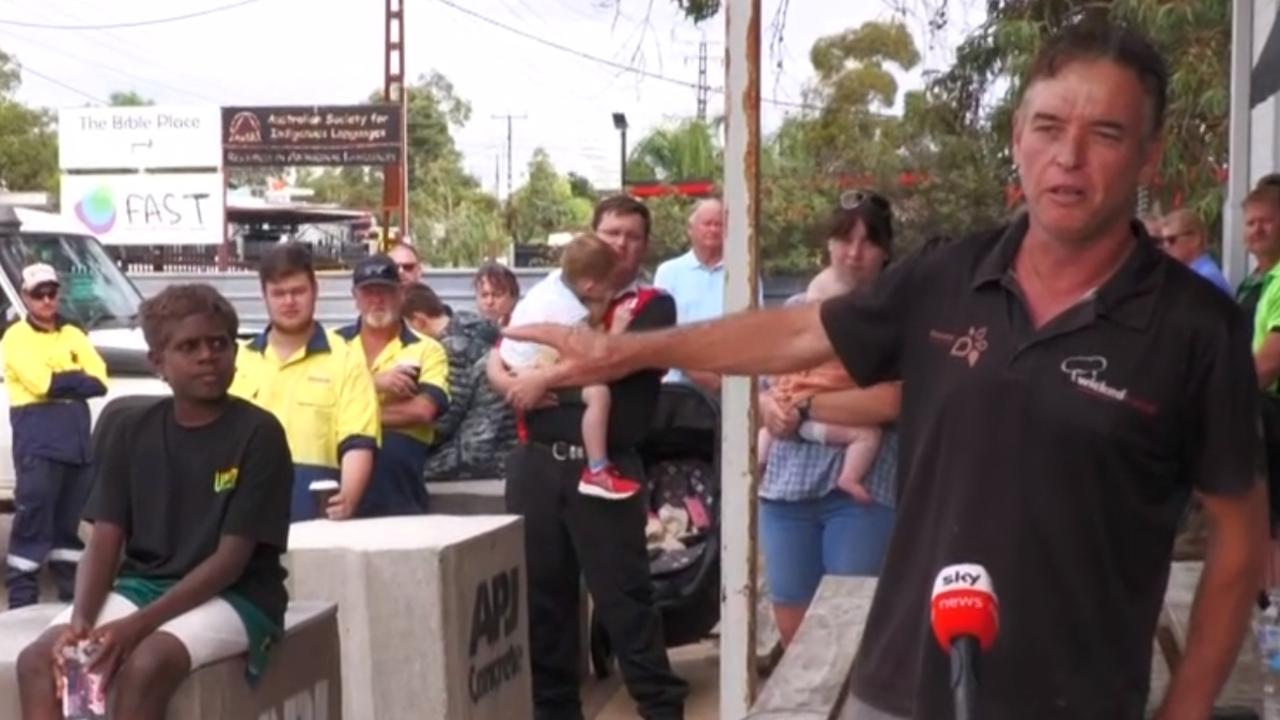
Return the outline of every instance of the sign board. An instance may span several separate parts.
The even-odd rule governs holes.
[[[63,213],[107,245],[170,244],[216,244],[222,241],[224,230],[224,210],[223,175],[218,172],[203,173],[87,175],[64,174],[61,179],[61,206]]]
[[[400,161],[403,126],[400,106],[396,105],[358,105],[353,106],[285,107],[230,107],[222,109],[222,132],[224,163],[226,167],[322,165],[384,165]]]
[[[59,111],[58,134],[60,167],[65,170],[201,169],[219,167],[221,163],[221,127],[219,108],[211,106],[146,106],[142,107],[96,107],[64,108]]]

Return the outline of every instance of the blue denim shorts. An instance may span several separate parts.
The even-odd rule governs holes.
[[[814,595],[823,575],[879,575],[895,519],[895,510],[879,504],[861,505],[840,489],[834,489],[822,498],[799,501],[780,501],[761,499],[759,503],[759,529],[771,600],[780,605],[807,605]]]

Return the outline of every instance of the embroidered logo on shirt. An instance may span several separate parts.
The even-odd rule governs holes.
[[[1128,388],[1119,388],[1110,384],[1100,376],[1108,367],[1108,361],[1104,356],[1074,356],[1064,359],[1059,367],[1076,388],[1087,394],[1104,399],[1124,403],[1148,415],[1154,415],[1158,408],[1150,402],[1133,396]]]
[[[228,469],[217,471],[214,476],[214,492],[218,494],[232,490],[236,487],[238,480],[238,468],[233,467]]]
[[[982,354],[990,347],[987,338],[987,327],[980,328],[970,327],[965,335],[957,335],[934,330],[930,330],[930,339],[939,344],[949,347],[950,356],[962,359],[972,368],[976,365]]]

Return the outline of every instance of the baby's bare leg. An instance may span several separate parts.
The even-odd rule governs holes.
[[[608,463],[608,424],[611,402],[610,389],[605,385],[591,385],[582,389],[582,397],[586,408],[583,414],[582,427],[583,444],[591,469],[596,470]]]

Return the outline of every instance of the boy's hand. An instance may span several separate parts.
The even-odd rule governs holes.
[[[66,627],[62,633],[55,641],[52,647],[52,658],[54,666],[61,674],[63,667],[63,650],[68,647],[73,647],[83,640],[87,639],[90,634],[90,629],[87,625],[77,623],[73,620],[72,624]]]
[[[627,330],[634,317],[634,311],[635,299],[630,299],[619,304],[614,309],[609,329],[609,332],[613,334],[621,333]]]
[[[138,621],[138,614],[134,613],[126,617],[99,627],[92,631],[89,635],[90,640],[97,648],[89,664],[89,670],[102,675],[105,685],[109,686],[115,673],[123,662],[142,640],[145,634],[145,630]]]

